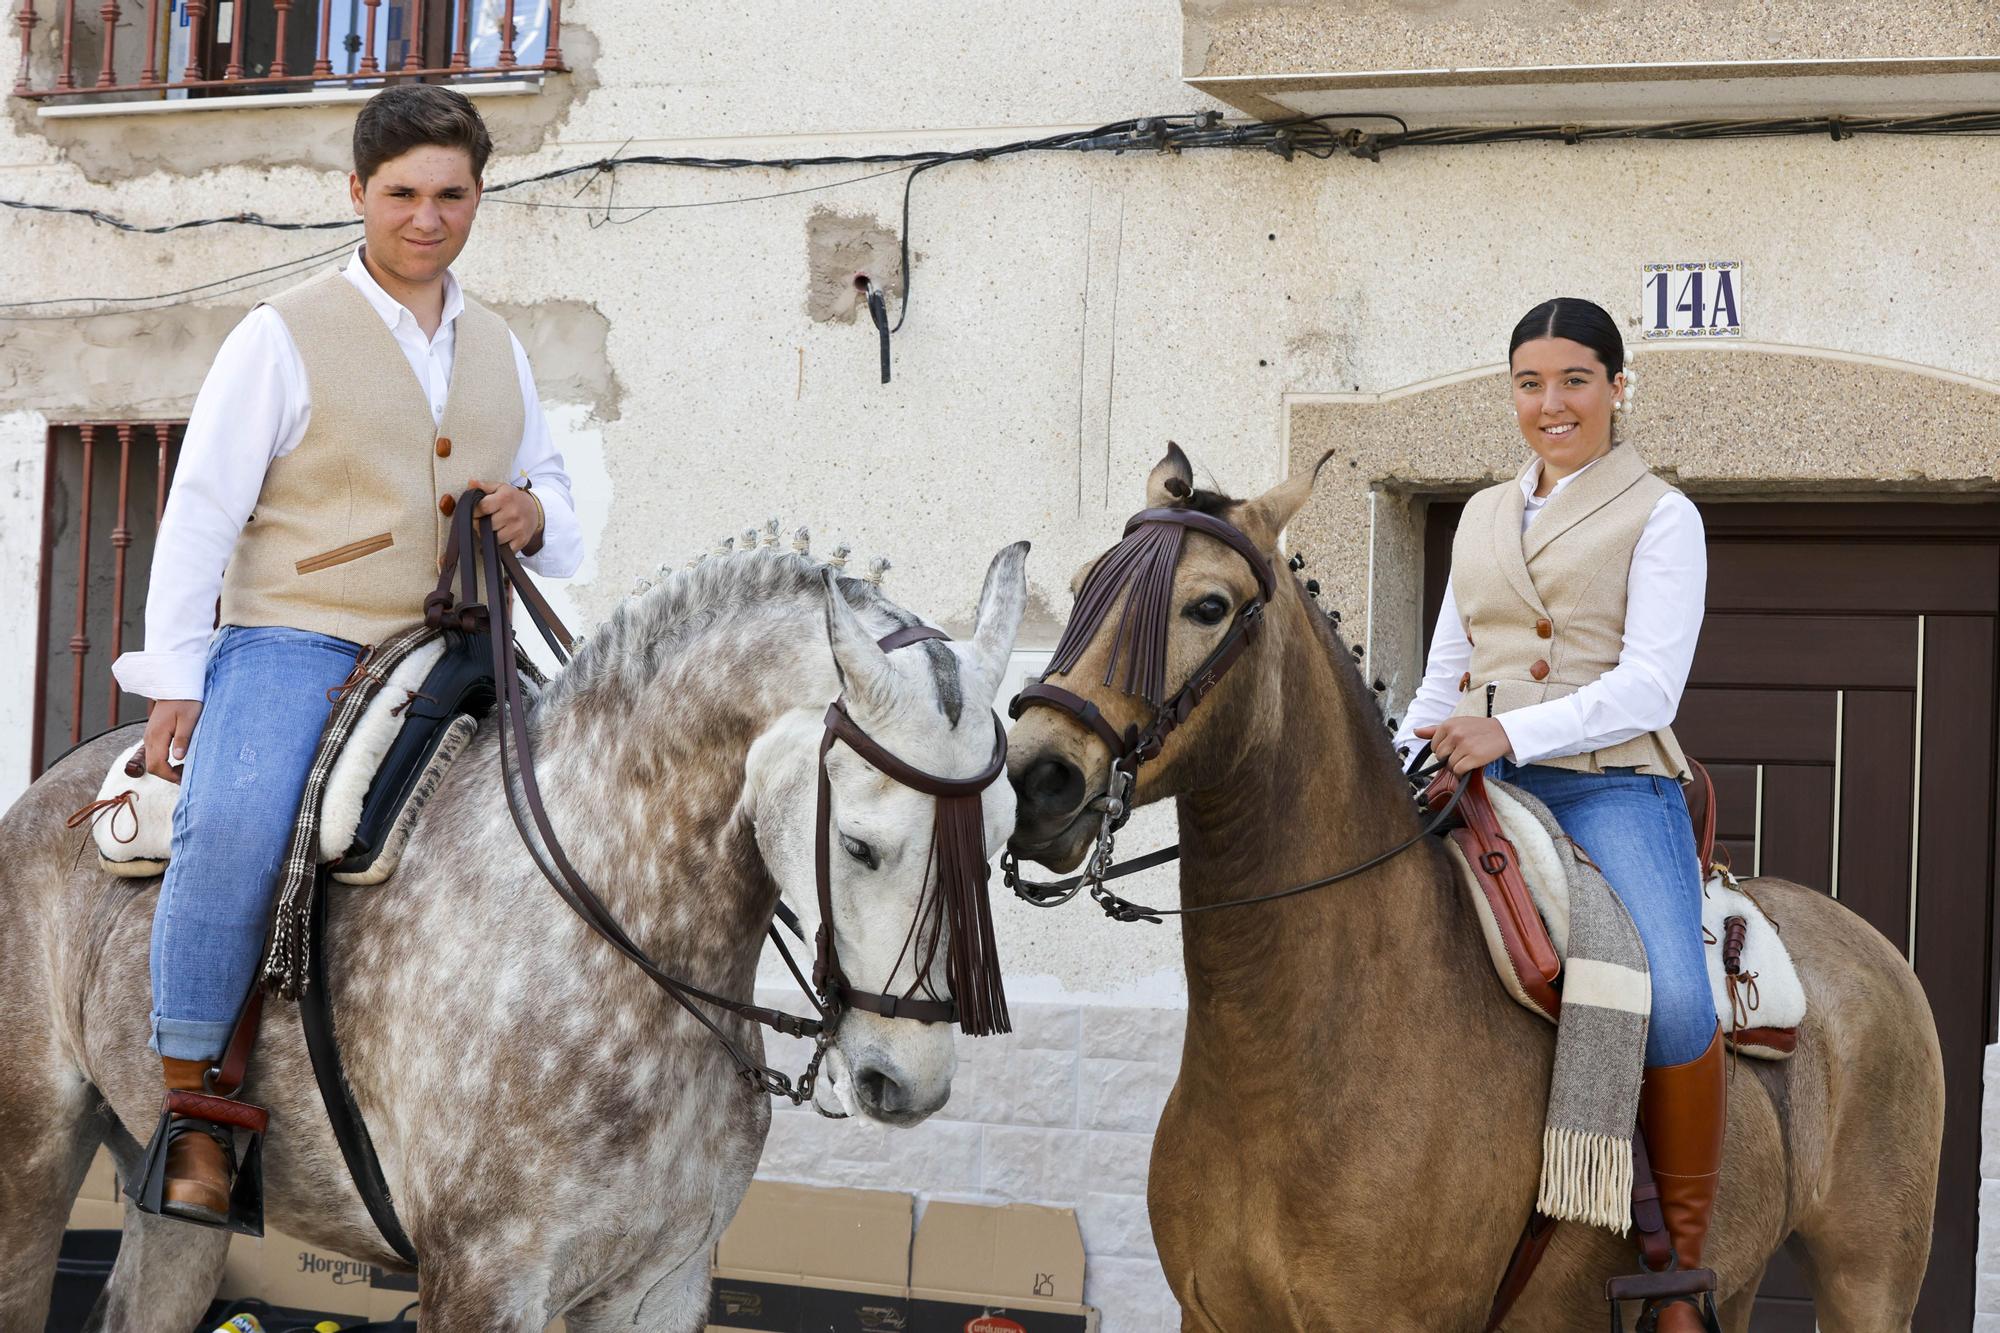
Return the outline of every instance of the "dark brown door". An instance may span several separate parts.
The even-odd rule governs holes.
[[[1914,1328],[1920,1333],[1955,1333],[1972,1325],[1984,1048],[1995,1036],[1993,870],[2000,849],[1996,797],[1996,627],[2000,622],[2000,504],[1702,504],[1709,540],[1708,617],[1676,729],[1687,750],[1711,766],[1719,791],[1719,834],[1738,872],[1782,876],[1835,895],[1911,956],[1934,1011],[1944,1056],[1948,1105],[1931,1265]],[[1753,1327],[1760,1333],[1810,1333],[1814,1325],[1805,1283],[1782,1254],[1767,1277]],[[1432,504],[1427,529],[1426,633],[1441,599],[1460,504]]]

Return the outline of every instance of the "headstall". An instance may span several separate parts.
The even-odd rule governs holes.
[[[537,782],[520,677],[514,657],[512,599],[499,590],[517,588],[530,618],[561,662],[570,660],[571,638],[491,526],[472,522],[482,492],[469,489],[458,501],[437,588],[426,602],[426,622],[468,634],[490,629],[503,785],[516,830],[536,867],[588,926],[634,964],[709,1031],[730,1055],[740,1076],[763,1092],[801,1104],[813,1099],[819,1069],[844,1007],[924,1022],[957,1022],[970,1036],[1009,1030],[991,921],[980,795],[1004,769],[1005,737],[996,715],[996,756],[981,773],[966,779],[940,778],[910,766],[883,748],[855,723],[840,698],[828,710],[819,755],[817,890],[822,920],[812,983],[806,981],[773,921],[768,931],[817,1013],[810,1019],[718,995],[669,974],[629,936],[573,865],[550,823]],[[829,841],[833,834],[825,756],[839,740],[894,781],[934,796],[937,802],[932,867],[905,943],[905,958],[917,949],[920,963],[910,991],[898,996],[853,990],[841,967],[832,922]],[[815,1044],[808,1065],[797,1079],[751,1059],[703,1008],[704,1004]],[[954,999],[946,1001],[929,992],[930,965],[942,940]],[[949,639],[943,632],[920,626],[899,629],[878,642],[884,652],[927,639]],[[780,900],[777,919],[803,940],[797,917]],[[482,581],[490,604],[476,601]],[[451,592],[454,573],[459,577],[459,597]]]
[[[1244,532],[1222,518],[1193,509],[1176,506],[1144,509],[1127,522],[1122,539],[1091,568],[1078,592],[1075,611],[1042,678],[1025,686],[1010,703],[1009,715],[1017,719],[1031,706],[1053,707],[1072,716],[1106,743],[1113,758],[1106,792],[1090,804],[1100,818],[1095,841],[1078,875],[1049,883],[1026,880],[1011,849],[1000,858],[1005,882],[1021,900],[1038,907],[1058,907],[1085,890],[1113,920],[1162,922],[1163,918],[1278,900],[1330,885],[1381,865],[1443,826],[1454,813],[1464,784],[1415,836],[1376,856],[1331,876],[1264,895],[1175,909],[1153,908],[1124,899],[1106,887],[1108,882],[1179,859],[1178,845],[1114,864],[1115,835],[1129,819],[1139,766],[1158,756],[1166,740],[1213,690],[1225,673],[1259,637],[1265,610],[1276,589],[1271,563]],[[1165,696],[1166,645],[1172,618],[1173,582],[1189,528],[1213,536],[1241,555],[1258,581],[1259,594],[1244,602],[1223,638],[1172,696]],[[1133,724],[1120,733],[1093,703],[1046,680],[1073,670],[1122,595],[1124,599],[1102,684],[1111,686],[1124,659],[1123,693],[1144,697],[1156,710],[1144,730]]]

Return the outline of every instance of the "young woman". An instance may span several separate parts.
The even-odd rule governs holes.
[[[1515,479],[1477,493],[1464,509],[1425,677],[1396,744],[1408,753],[1425,739],[1456,774],[1479,768],[1538,797],[1599,866],[1634,920],[1647,950],[1653,995],[1640,1114],[1670,1233],[1683,1268],[1700,1266],[1723,1142],[1724,1094],[1721,1033],[1705,968],[1701,920],[1702,880],[1681,785],[1690,775],[1672,728],[1703,618],[1706,568],[1703,525],[1692,502],[1652,473],[1612,427],[1632,399],[1619,327],[1601,306],[1563,297],[1537,306],[1516,326],[1509,344],[1514,419],[1532,456]],[[1684,1302],[1660,1311],[1661,1333],[1698,1333],[1704,1325]]]

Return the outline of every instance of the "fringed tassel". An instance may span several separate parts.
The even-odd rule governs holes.
[[[310,940],[309,923],[312,904],[311,895],[318,888],[316,876],[304,881],[302,888],[289,884],[274,906],[270,935],[259,981],[263,990],[295,1001],[303,994],[309,959]]]
[[[1537,1209],[1548,1217],[1606,1228],[1621,1237],[1630,1231],[1634,1166],[1631,1140],[1551,1126],[1544,1130],[1544,1152]]]
[[[1098,632],[1111,609],[1129,586],[1114,637],[1103,683],[1111,686],[1121,655],[1126,659],[1123,692],[1141,695],[1157,707],[1165,698],[1166,645],[1174,577],[1186,530],[1181,524],[1147,523],[1132,532],[1091,570],[1079,592],[1075,611],[1051,659],[1047,675],[1061,674],[1073,669]]]
[[[984,849],[982,804],[979,796],[940,797],[937,830],[937,873],[948,920],[947,974],[961,1030],[971,1037],[1011,1031],[988,893],[990,867]]]

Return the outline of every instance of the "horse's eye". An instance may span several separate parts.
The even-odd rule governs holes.
[[[842,846],[849,856],[872,870],[879,869],[879,861],[874,848],[866,842],[842,833],[841,838]]]
[[[1221,623],[1229,611],[1229,605],[1225,598],[1211,594],[1188,607],[1185,613],[1188,617],[1204,625],[1215,625]]]

